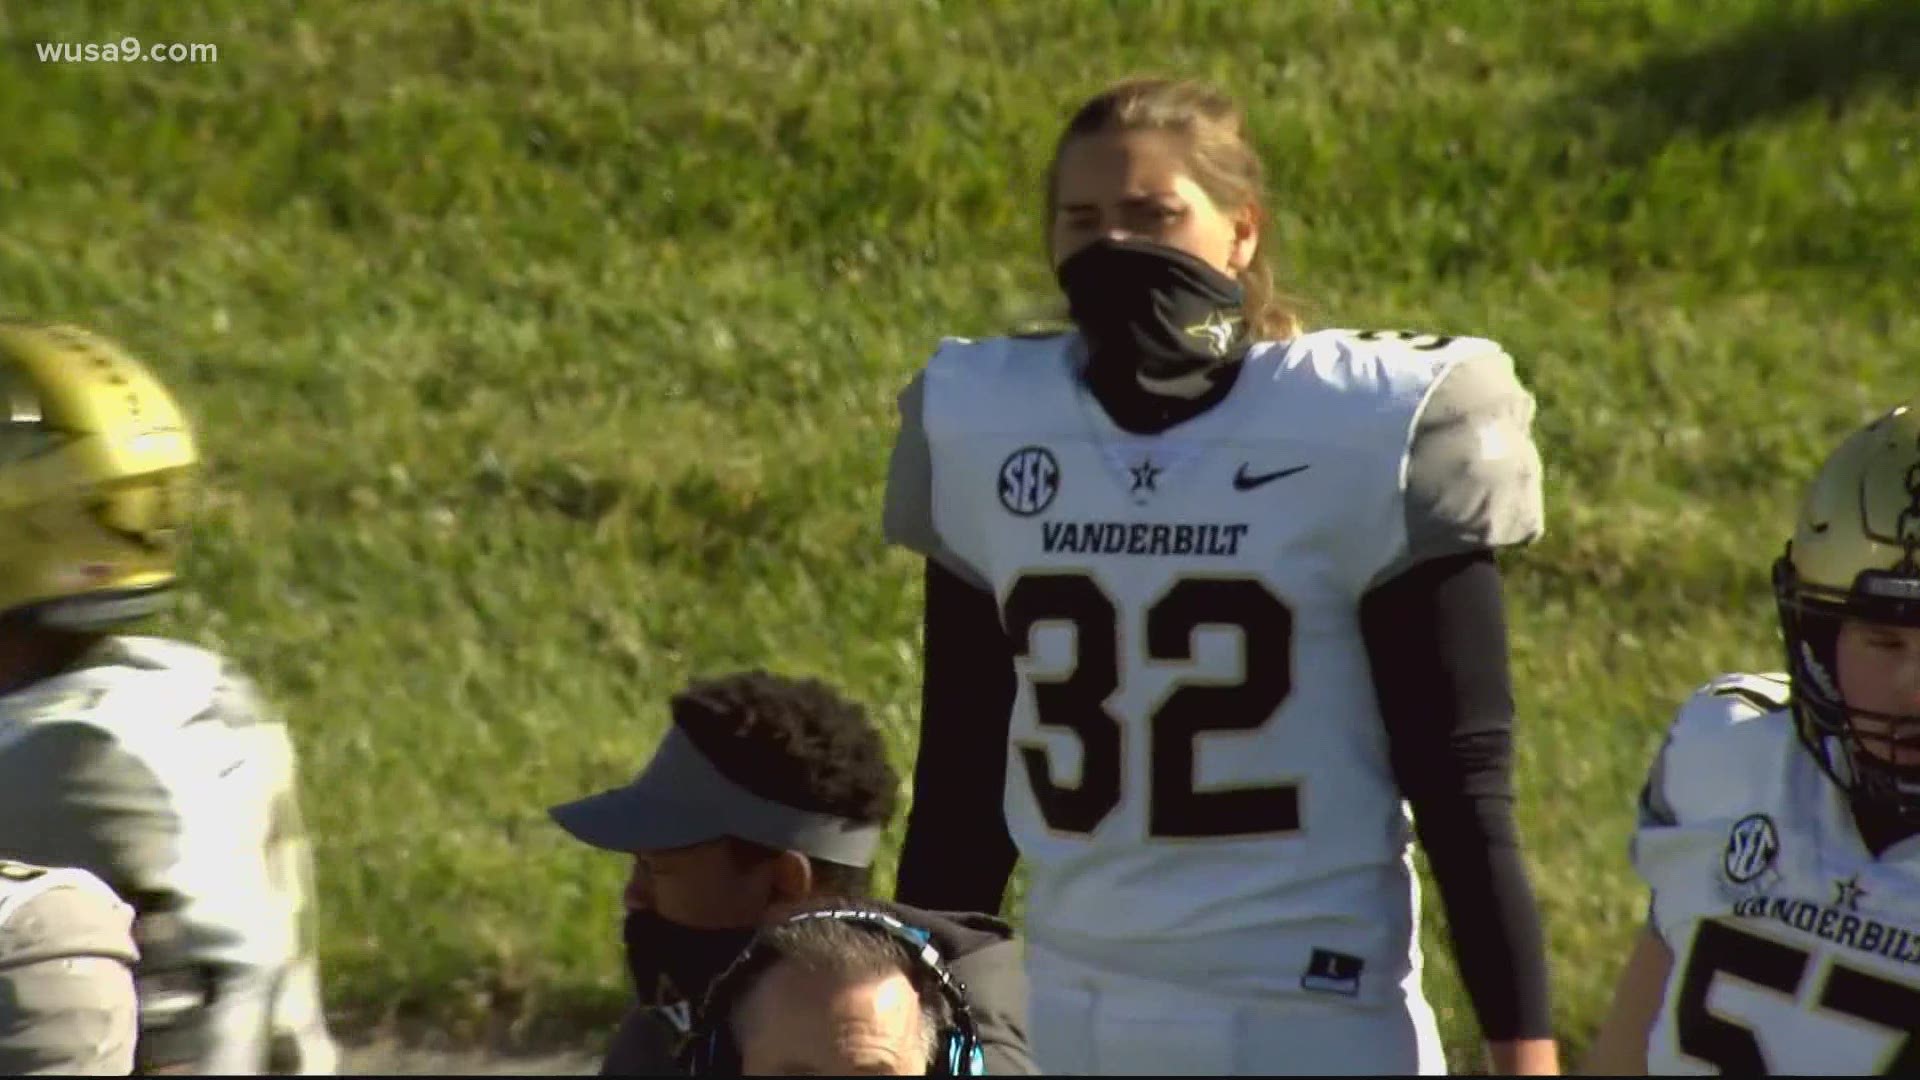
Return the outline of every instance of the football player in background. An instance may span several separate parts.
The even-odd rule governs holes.
[[[1627,962],[1587,1066],[1601,1073],[1920,1074],[1920,398],[1848,437],[1824,464],[1803,502],[1793,537],[1772,571],[1788,666],[1785,674],[1732,674],[1710,681],[1680,708],[1644,787],[1631,858],[1651,891],[1651,912]]]
[[[1535,405],[1502,347],[1484,338],[1301,330],[1261,260],[1262,168],[1238,107],[1213,87],[1145,78],[1117,84],[1081,106],[1059,139],[1047,180],[1048,250],[1076,328],[1058,335],[946,341],[904,392],[885,505],[886,536],[926,557],[923,712],[914,797],[896,896],[912,905],[997,912],[1016,856],[1027,860],[1031,1033],[1042,1070],[1067,1073],[1444,1072],[1435,1019],[1423,996],[1407,801],[1448,915],[1458,962],[1498,1072],[1556,1072],[1542,934],[1512,815],[1510,691],[1501,579],[1493,552],[1542,532],[1541,465],[1529,430]]]
[[[0,859],[0,1075],[127,1075],[133,1067],[137,1019],[133,966],[139,954],[132,938],[132,910],[96,877],[82,870],[46,868]]]
[[[91,871],[132,905],[141,953],[139,1070],[255,1074],[270,1066],[309,1073],[333,1072],[337,1055],[322,1018],[316,962],[310,944],[311,858],[295,795],[294,753],[286,729],[220,657],[182,642],[121,634],[128,623],[159,610],[175,585],[178,542],[199,458],[194,437],[174,398],[147,368],[114,345],[82,329],[0,322],[0,481],[0,856]]]

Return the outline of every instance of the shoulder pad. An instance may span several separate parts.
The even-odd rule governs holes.
[[[947,337],[942,339],[934,354],[933,360],[958,359],[968,363],[982,363],[994,359],[1025,356],[1051,351],[1070,338],[1067,333],[1047,332],[984,338]]]
[[[1790,683],[1783,674],[1730,674],[1714,679],[1699,689],[1678,709],[1651,773],[1645,803],[1671,821],[1683,822],[1716,817],[1750,801],[1758,790],[1780,774],[1787,756],[1797,752],[1798,740],[1785,713]]]
[[[1397,335],[1367,340],[1344,338],[1338,348],[1356,367],[1365,365],[1411,407],[1402,475],[1406,541],[1403,556],[1380,573],[1390,576],[1415,563],[1462,552],[1510,547],[1532,542],[1544,532],[1545,502],[1541,456],[1531,430],[1536,401],[1518,380],[1512,358],[1488,338],[1410,338]]]
[[[1674,722],[1675,733],[1706,733],[1731,727],[1786,708],[1790,698],[1790,678],[1782,673],[1733,673],[1720,676],[1699,687],[1681,707]]]
[[[0,897],[17,893],[28,883],[38,880],[51,872],[47,867],[11,859],[0,858]]]
[[[1309,368],[1330,385],[1387,394],[1415,408],[1445,373],[1470,361],[1484,361],[1511,371],[1512,360],[1499,344],[1486,338],[1389,333],[1336,329],[1311,332],[1294,339],[1272,354],[1283,368]]]
[[[93,873],[76,868],[53,868],[0,859],[0,968],[55,958],[93,955],[110,956],[132,963],[137,953],[131,937],[133,910]]]
[[[92,693],[95,710],[109,715],[101,720],[109,727],[123,714],[136,714],[139,724],[151,728],[166,719],[177,725],[216,719],[231,727],[245,727],[272,718],[252,681],[215,652],[187,643],[154,637],[122,637],[113,639],[94,657],[95,663],[75,689]]]
[[[55,888],[74,888],[113,898],[117,897],[96,875],[83,869],[45,866],[12,859],[0,858],[0,910],[4,910],[7,902],[27,894]]]
[[[221,656],[205,648],[182,641],[152,636],[123,635],[110,638],[103,645],[111,657],[126,666],[144,669],[174,671],[215,677],[221,674],[227,664]]]
[[[999,337],[979,339],[945,338],[925,367],[925,381],[928,387],[970,387],[994,397],[1019,393],[1019,387],[1046,384],[1060,377],[1068,343],[1074,340],[1070,335],[1055,335],[1029,337]]]
[[[1496,342],[1487,338],[1464,335],[1446,335],[1406,330],[1362,330],[1335,329],[1320,332],[1361,346],[1378,356],[1454,362],[1485,354],[1503,354],[1507,351]]]

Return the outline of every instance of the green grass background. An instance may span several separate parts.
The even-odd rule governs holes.
[[[169,628],[230,651],[285,705],[303,753],[304,800],[317,838],[327,999],[346,1018],[406,1017],[454,1033],[596,1030],[619,1006],[618,861],[569,843],[542,808],[630,773],[664,722],[663,698],[689,676],[751,665],[824,676],[873,706],[909,768],[917,699],[917,565],[877,535],[893,397],[943,334],[990,334],[1049,303],[1037,186],[1052,139],[1071,106],[1116,75],[1163,70],[1221,79],[1244,99],[1273,176],[1270,248],[1316,324],[1481,333],[1506,343],[1539,400],[1550,531],[1510,565],[1523,824],[1553,953],[1558,1027],[1571,1056],[1587,1043],[1644,902],[1623,856],[1633,795],[1668,714],[1689,689],[1720,670],[1778,666],[1764,570],[1784,539],[1796,494],[1829,444],[1887,404],[1920,390],[1920,7],[1903,0],[1326,0],[1264,3],[863,0],[46,2],[0,3],[0,310],[94,325],[152,359],[191,402],[213,461],[188,598]],[[217,63],[38,63],[33,44],[116,40],[216,44]],[[1456,1067],[1477,1066],[1476,1032],[1429,898],[1429,979]]]

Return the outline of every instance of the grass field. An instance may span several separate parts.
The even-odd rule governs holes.
[[[787,0],[672,2],[217,0],[0,4],[0,309],[94,325],[151,357],[191,400],[214,462],[188,599],[170,628],[230,651],[285,705],[304,755],[304,795],[318,847],[328,999],[345,1016],[409,1016],[455,1032],[597,1025],[619,1006],[618,861],[569,844],[543,807],[630,773],[665,720],[663,697],[688,676],[755,664],[827,677],[874,706],[910,766],[917,696],[918,567],[877,534],[893,397],[943,334],[989,334],[1048,304],[1037,181],[1065,110],[1113,76],[1148,69],[1217,77],[1246,99],[1274,178],[1272,249],[1315,324],[1476,332],[1506,343],[1540,402],[1538,433],[1548,466],[1549,535],[1510,562],[1524,825],[1555,961],[1558,1025],[1571,1055],[1585,1046],[1644,903],[1623,855],[1633,796],[1671,707],[1720,670],[1777,666],[1765,569],[1784,539],[1796,493],[1830,443],[1920,382],[1920,6],[1771,0],[1324,0],[1283,3]],[[213,43],[208,63],[40,63],[34,43],[107,41]],[[1457,1067],[1475,1067],[1474,1028],[1429,904],[1430,980]]]

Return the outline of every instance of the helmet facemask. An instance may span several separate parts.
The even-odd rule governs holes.
[[[1792,539],[1774,568],[1773,583],[1792,684],[1792,709],[1799,736],[1823,768],[1860,808],[1890,813],[1903,822],[1920,826],[1920,719],[1913,704],[1859,672],[1849,672],[1852,692],[1866,699],[1849,704],[1842,689],[1841,641],[1849,624],[1880,626],[1909,637],[1920,624],[1920,399],[1894,408],[1847,438],[1827,457],[1803,498]],[[1868,711],[1868,704],[1901,710],[1897,713]]]
[[[1792,705],[1799,736],[1830,777],[1857,802],[1892,813],[1905,822],[1920,824],[1920,715],[1879,712],[1848,705],[1840,685],[1838,655],[1841,630],[1849,620],[1898,628],[1920,628],[1920,567],[1863,572],[1852,589],[1843,591],[1800,582],[1790,557],[1783,557],[1775,565],[1774,584],[1792,684]]]

